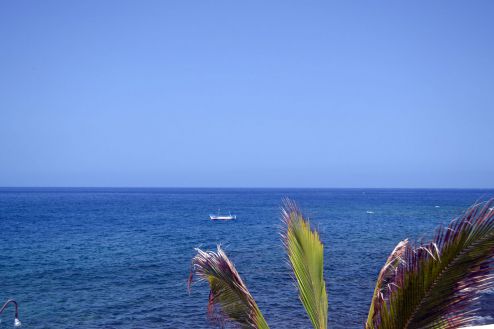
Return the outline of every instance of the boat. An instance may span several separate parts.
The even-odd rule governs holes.
[[[234,220],[236,219],[236,215],[232,215],[230,212],[229,215],[220,215],[220,211],[218,209],[218,214],[216,215],[210,214],[209,216],[211,220]]]

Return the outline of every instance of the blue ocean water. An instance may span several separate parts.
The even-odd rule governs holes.
[[[366,315],[377,274],[388,254],[401,239],[408,237],[414,239],[430,237],[437,224],[445,224],[475,201],[494,196],[493,190],[333,189],[20,189],[2,188],[0,194],[0,299],[15,298],[20,304],[20,314],[24,328],[212,328],[206,317],[208,291],[206,283],[194,284],[190,295],[185,287],[194,248],[213,248],[220,243],[236,265],[272,328],[310,328],[310,323],[299,301],[279,236],[281,226],[279,215],[281,199],[286,196],[295,199],[320,232],[325,246],[325,267],[330,303],[329,316],[330,328],[361,328]],[[208,219],[208,213],[216,212],[218,208],[237,214],[239,220],[227,222],[213,222]],[[489,316],[494,314],[494,295],[485,295],[481,300],[484,320],[494,322]],[[11,314],[4,314],[0,328],[12,327]]]

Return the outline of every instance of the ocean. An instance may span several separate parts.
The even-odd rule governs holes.
[[[212,328],[206,317],[208,290],[207,283],[195,283],[189,295],[186,283],[195,248],[211,249],[220,244],[235,264],[272,328],[312,328],[301,305],[280,239],[280,205],[283,197],[293,198],[319,231],[325,247],[325,274],[329,297],[329,328],[362,328],[367,313],[377,274],[391,250],[402,238],[429,239],[437,225],[447,223],[474,202],[494,196],[494,190],[428,189],[178,189],[60,188],[0,188],[0,299],[16,298],[20,306],[20,318],[26,328]],[[494,323],[494,293],[481,297],[481,321]],[[210,221],[208,215],[219,210],[237,215],[238,220],[226,222]],[[13,327],[12,309],[4,312],[0,328]]]

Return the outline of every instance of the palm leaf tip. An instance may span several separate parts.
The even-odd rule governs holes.
[[[458,218],[454,220],[446,227],[437,229],[434,239],[429,243],[414,246],[407,244],[402,251],[401,261],[394,269],[394,274],[388,278],[390,287],[382,296],[382,300],[371,306],[367,323],[367,328],[459,328],[471,324],[478,314],[477,299],[484,290],[494,288],[493,264],[494,260],[494,213],[491,209],[494,201],[489,201],[473,205]],[[378,279],[376,290],[381,283]]]
[[[210,291],[208,303],[208,314],[211,320],[221,322],[228,320],[235,322],[242,328],[263,329],[269,328],[256,303],[236,269],[234,265],[229,259],[219,245],[216,252],[197,249],[197,254],[192,260],[191,272],[189,276],[188,283],[189,291],[195,275],[201,280],[207,281],[210,287]]]
[[[328,305],[326,286],[323,275],[323,266],[324,250],[317,231],[311,229],[309,221],[303,216],[295,202],[285,198],[282,210],[282,219],[285,225],[286,229],[282,235],[287,254],[298,285],[299,295],[301,301],[312,323],[314,328],[321,329],[327,328]]]
[[[403,257],[409,244],[408,238],[399,242],[388,257],[385,264],[379,272],[374,292],[372,299],[367,321],[367,327],[369,327],[371,322],[375,320],[375,317],[380,307],[394,287],[392,283],[397,272],[398,266],[404,263]]]

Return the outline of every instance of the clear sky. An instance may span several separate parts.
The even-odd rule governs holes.
[[[0,1],[0,186],[309,187],[494,187],[494,1],[146,1],[42,1]]]

